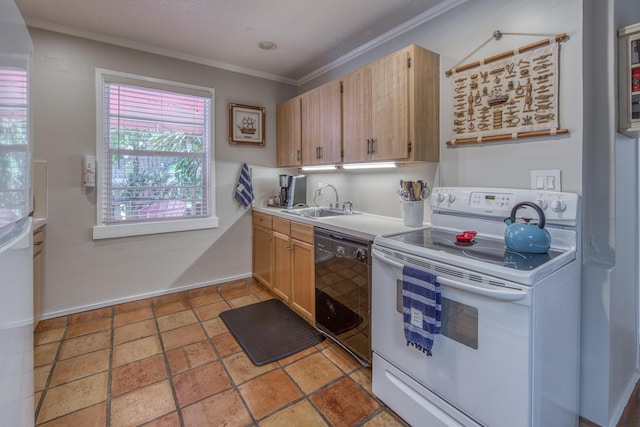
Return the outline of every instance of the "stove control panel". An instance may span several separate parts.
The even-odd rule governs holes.
[[[509,217],[514,206],[518,203],[526,201],[536,203],[543,210],[547,224],[572,225],[577,224],[579,212],[579,196],[573,193],[520,189],[461,187],[440,187],[433,189],[430,199],[430,206],[434,212],[451,213],[457,213],[463,215],[471,215],[501,219]],[[521,210],[531,210],[531,216],[535,218],[536,214],[533,209],[526,207]],[[524,216],[529,216],[523,212]]]

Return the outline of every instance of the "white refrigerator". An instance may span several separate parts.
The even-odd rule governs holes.
[[[29,97],[29,77],[32,49],[31,40],[23,19],[13,0],[0,0],[0,426],[34,426],[33,374],[34,370],[33,349],[33,265],[32,232],[31,148],[31,131]]]

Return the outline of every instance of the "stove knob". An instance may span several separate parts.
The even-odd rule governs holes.
[[[548,206],[548,204],[544,199],[540,198],[538,198],[537,200],[536,198],[536,203],[542,210],[546,210]]]
[[[443,202],[445,199],[445,195],[439,192],[436,195],[436,202],[439,203]]]
[[[447,200],[449,204],[452,204],[455,200],[456,198],[454,194],[453,193],[449,193],[451,194],[448,194]]]
[[[555,212],[561,212],[565,211],[567,207],[565,202],[559,199],[557,199],[553,201],[551,205],[551,209]]]

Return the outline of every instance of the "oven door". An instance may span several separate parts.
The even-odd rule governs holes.
[[[436,395],[421,409],[430,413],[442,411],[451,415],[461,412],[479,424],[495,427],[525,426],[530,424],[530,363],[531,289],[495,278],[466,271],[449,265],[420,258],[405,253],[374,246],[372,282],[372,348],[374,353],[428,390],[423,393]],[[402,310],[402,271],[405,264],[435,273],[441,286],[442,300],[442,321],[441,334],[435,336],[431,357],[408,345],[404,336]],[[402,386],[390,398],[399,402],[409,400],[410,396],[402,396]],[[419,417],[420,405],[414,405],[414,415],[406,414],[406,418]],[[374,361],[374,393],[376,377],[381,378]],[[410,390],[416,391],[416,387],[409,385]],[[394,403],[386,402],[393,409]]]

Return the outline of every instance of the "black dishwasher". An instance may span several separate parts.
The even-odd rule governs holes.
[[[370,242],[340,233],[315,227],[315,291],[316,295],[315,312],[317,329],[340,345],[355,357],[365,366],[369,366],[371,359],[370,328],[370,276],[371,272],[370,251]]]

